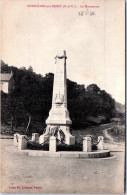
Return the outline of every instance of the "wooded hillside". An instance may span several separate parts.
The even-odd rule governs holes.
[[[54,75],[51,73],[49,73],[44,76],[34,73],[32,67],[27,68],[23,67],[19,69],[13,66],[9,66],[2,61],[1,64],[1,73],[8,73],[13,72],[16,85],[12,93],[10,94],[6,94],[2,92],[2,99],[1,97],[2,105],[2,111],[1,115],[2,123],[6,123],[13,119],[15,125],[18,126],[28,122],[29,115],[31,115],[33,121],[40,121],[44,123],[48,116],[52,101],[53,79]],[[84,85],[80,85],[68,79],[67,82],[68,109],[70,113],[70,117],[73,123],[73,126],[81,126],[84,124],[88,124],[92,118],[98,119],[102,122],[108,122],[113,116],[114,118],[116,113],[115,104],[115,100],[105,91],[100,89],[96,84],[92,84],[86,87]],[[85,84],[85,79],[84,82]]]

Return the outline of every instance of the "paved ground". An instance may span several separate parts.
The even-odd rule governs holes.
[[[4,151],[4,147],[12,144],[14,140],[8,139],[1,139],[1,168],[2,174],[1,183],[2,193],[37,193],[123,193],[124,187],[124,152],[113,152],[113,157],[105,159],[84,159],[52,158],[32,157],[20,155],[12,154]],[[33,188],[33,189],[22,189],[22,188],[26,187]],[[40,187],[42,189],[34,189],[34,188]],[[21,188],[17,190],[18,186]],[[11,189],[15,187],[16,189]]]

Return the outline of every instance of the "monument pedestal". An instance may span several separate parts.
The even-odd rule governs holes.
[[[71,135],[70,130],[70,126],[66,124],[67,125],[60,125],[60,128],[65,135],[65,143],[68,145],[74,145],[75,143],[75,137]]]
[[[46,119],[46,124],[49,125],[63,125],[61,124],[66,125],[71,125],[72,123],[71,119],[70,121],[69,113],[67,109],[64,104],[59,105],[55,104],[54,103],[49,113],[49,116],[47,120]]]

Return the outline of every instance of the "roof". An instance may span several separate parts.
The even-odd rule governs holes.
[[[0,75],[1,77],[1,81],[8,81],[12,78],[13,74],[9,73],[4,73]]]

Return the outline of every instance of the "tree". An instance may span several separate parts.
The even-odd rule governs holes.
[[[87,85],[86,91],[90,93],[97,93],[101,90],[100,89],[96,84],[92,84],[88,86]]]
[[[31,116],[31,120],[39,120],[44,123],[47,118],[52,105],[52,101],[53,81],[54,75],[51,73],[46,74],[44,77],[42,75],[34,73],[31,66],[28,70],[24,67],[19,69],[13,66],[9,66],[2,61],[1,72],[13,70],[13,72],[16,85],[14,91],[10,94],[6,94],[2,93],[1,96],[2,114],[1,118],[3,123],[11,119],[13,115],[14,122],[17,126],[25,123],[27,126],[28,120],[28,112]],[[72,119],[73,124],[84,123],[86,122],[88,117],[95,117],[104,116],[108,120],[116,114],[115,105],[115,100],[106,91],[102,90],[95,84],[90,84],[86,89],[84,85],[80,85],[75,82],[71,81],[67,78],[67,88],[68,104],[68,108],[70,115],[71,121]]]
[[[28,70],[29,72],[33,72],[33,70],[32,66],[29,66]]]

